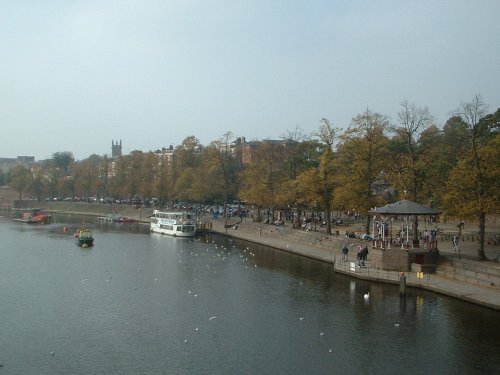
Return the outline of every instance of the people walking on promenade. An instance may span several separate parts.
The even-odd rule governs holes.
[[[362,250],[361,253],[362,251],[362,259],[363,263],[367,261],[368,250],[368,246],[366,245],[365,245]]]
[[[453,253],[455,253],[459,255],[460,257],[459,241],[459,237],[458,235],[454,235],[452,239],[453,249]]]
[[[358,264],[359,267],[364,267],[365,264],[363,258],[363,249],[361,245],[359,245],[358,248],[357,256]]]
[[[348,248],[347,244],[344,244],[343,248],[342,249],[342,261],[347,262],[348,260]]]

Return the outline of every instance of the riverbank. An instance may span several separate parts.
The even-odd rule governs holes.
[[[370,265],[369,258],[364,267],[359,267],[356,258],[356,241],[348,240],[341,236],[330,236],[322,235],[316,232],[309,232],[285,227],[279,227],[267,225],[258,225],[249,221],[240,223],[237,229],[225,228],[221,221],[212,221],[212,231],[225,235],[268,246],[300,255],[330,263],[337,272],[361,279],[400,285],[402,276],[400,272],[375,269]],[[405,283],[407,287],[421,288],[498,310],[500,311],[500,289],[498,285],[492,286],[483,286],[468,282],[461,281],[435,274],[419,274],[415,272],[404,273]],[[495,274],[500,275],[500,264],[492,262],[479,262],[468,258],[467,262],[474,262],[482,268],[487,268]],[[346,241],[351,245],[347,261],[342,261],[341,248]],[[447,263],[448,256],[444,255],[441,260]]]
[[[323,233],[293,229],[288,226],[281,226],[265,225],[254,223],[250,220],[245,220],[239,224],[237,229],[226,228],[221,220],[212,220],[209,216],[205,216],[202,221],[209,223],[212,231],[219,234],[233,237],[330,263],[337,272],[361,279],[400,285],[402,275],[395,271],[387,271],[374,268],[370,263],[369,258],[364,267],[358,267],[356,259],[356,246],[359,240],[347,239],[342,236],[329,236]],[[421,288],[491,308],[500,311],[500,285],[496,281],[500,274],[500,264],[493,262],[480,262],[474,260],[474,242],[462,246],[463,259],[460,264],[466,262],[476,268],[475,275],[459,280],[455,279],[459,262],[449,252],[440,249],[442,255],[437,274],[423,274],[415,272],[408,272],[404,274],[406,287]],[[108,214],[115,214],[132,218],[147,225],[154,210],[147,208],[136,208],[125,205],[115,205],[62,202],[52,203],[41,202],[38,206],[54,213],[63,213],[82,214],[96,216],[104,216]],[[483,271],[488,275],[493,275],[494,285],[487,286],[479,284],[478,270]],[[346,241],[350,246],[349,257],[348,261],[342,261],[340,250]],[[447,267],[453,267],[447,276],[438,271]],[[489,248],[490,255],[495,252],[497,248]]]

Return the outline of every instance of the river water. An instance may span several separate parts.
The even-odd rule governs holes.
[[[60,216],[49,226],[32,226],[13,222],[8,218],[0,218],[0,374],[393,374],[411,371],[415,374],[494,374],[500,362],[500,312],[424,291],[411,289],[405,299],[400,299],[397,286],[369,283],[333,273],[327,264],[271,249],[218,236],[182,239],[152,234],[145,227],[120,224],[96,224],[93,219],[85,219],[94,231],[95,247],[83,249],[76,246],[71,234],[83,222],[81,217]],[[366,301],[363,296],[368,291],[371,296]]]

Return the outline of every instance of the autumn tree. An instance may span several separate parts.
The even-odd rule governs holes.
[[[300,192],[308,197],[310,208],[323,210],[325,214],[326,227],[327,233],[331,234],[331,217],[333,193],[335,185],[335,171],[333,147],[335,141],[337,137],[338,131],[328,119],[322,118],[321,124],[317,133],[315,134],[318,140],[319,152],[317,158],[317,163],[315,167],[307,170],[300,174],[298,179]]]
[[[175,153],[176,155],[173,174],[175,180],[174,189],[175,198],[185,200],[190,200],[189,192],[196,177],[196,171],[201,162],[203,147],[195,136],[190,136],[185,138],[181,144],[175,148]]]
[[[74,169],[75,180],[76,182],[75,189],[78,193],[78,195],[84,196],[86,200],[88,200],[97,193],[98,188],[99,184],[99,168],[101,157],[95,154],[93,154],[86,159],[79,162],[75,164]]]
[[[280,198],[278,199],[283,206],[297,209],[297,216],[300,218],[302,212],[306,207],[307,200],[304,194],[304,189],[301,189],[298,177],[305,171],[317,166],[320,148],[318,141],[313,139],[304,133],[301,128],[297,126],[294,130],[288,131],[282,137],[285,147],[285,153],[282,168],[282,180],[279,191]]]
[[[156,187],[158,179],[160,174],[159,169],[159,159],[157,155],[152,152],[148,152],[143,155],[143,158],[140,172],[141,176],[141,193],[142,197],[149,200],[157,195]]]
[[[32,170],[31,189],[37,200],[39,202],[41,201],[45,191],[46,187],[45,174],[43,169],[41,165],[37,164],[38,165],[33,166]]]
[[[157,154],[158,165],[157,172],[158,174],[156,182],[156,189],[157,196],[159,200],[159,204],[163,206],[166,202],[172,199],[173,195],[173,188],[175,181],[173,177],[175,158],[175,156],[172,149],[164,149]]]
[[[113,171],[110,177],[109,182],[109,194],[115,198],[121,200],[126,198],[129,199],[131,198],[131,194],[129,190],[129,182],[132,177],[131,177],[134,172],[131,168],[131,157],[128,155],[117,158],[113,163]]]
[[[142,169],[144,165],[144,151],[134,150],[128,156],[127,164],[127,168],[126,191],[128,195],[128,199],[130,200],[137,199],[135,198],[141,199],[141,192],[143,184],[142,183],[144,176]]]
[[[248,203],[257,206],[257,220],[260,220],[260,210],[265,207],[270,209],[271,215],[270,219],[274,217],[274,211],[277,207],[278,203],[276,199],[281,179],[281,170],[283,150],[283,145],[268,140],[264,140],[257,145],[252,151],[252,156],[250,164],[246,165],[242,173],[241,186],[239,196]]]
[[[461,217],[476,217],[479,222],[479,238],[478,259],[486,259],[484,251],[486,215],[490,213],[499,212],[498,198],[500,169],[500,157],[499,136],[492,121],[495,116],[486,116],[487,106],[478,94],[469,102],[461,104],[457,113],[467,126],[469,141],[467,152],[454,169],[448,182],[448,192],[446,196],[447,210],[449,214]]]
[[[238,190],[238,169],[237,162],[232,152],[231,146],[233,137],[232,132],[226,132],[219,140],[212,142],[204,154],[203,163],[203,170],[199,174],[204,176],[204,189],[212,190],[212,199],[223,203],[224,207],[224,212],[227,212],[227,205],[230,199],[235,198]]]
[[[370,224],[371,216],[367,214],[369,210],[384,203],[382,192],[377,192],[375,184],[384,170],[388,168],[390,161],[388,149],[388,139],[385,133],[390,125],[386,116],[379,113],[372,112],[368,110],[354,117],[350,126],[341,136],[341,142],[338,148],[336,164],[338,172],[338,183],[334,193],[338,205],[345,209],[346,205],[353,208],[366,216],[365,229],[366,233],[370,233]]]
[[[110,161],[107,156],[106,153],[101,159],[99,165],[99,189],[100,193],[99,195],[103,198],[104,202],[108,196],[109,191],[110,167]]]

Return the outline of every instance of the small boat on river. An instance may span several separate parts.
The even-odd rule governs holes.
[[[193,237],[196,233],[196,223],[195,214],[188,212],[163,212],[158,210],[154,210],[154,214],[150,218],[150,230],[157,233],[166,234],[179,237]]]
[[[36,209],[30,209],[24,212],[22,212],[22,214],[21,218],[17,218],[13,219],[14,221],[29,224],[46,224],[50,223],[51,219],[51,215],[39,208],[34,208]]]
[[[134,219],[124,216],[115,215],[109,214],[111,215],[97,217],[99,222],[114,223],[129,223],[134,222]]]
[[[86,248],[86,247],[93,246],[94,240],[92,233],[92,231],[88,229],[80,229],[79,231],[78,229],[74,236],[76,240],[76,243],[78,246]]]
[[[124,216],[118,216],[116,220],[117,223],[131,223],[135,221],[134,219]]]

